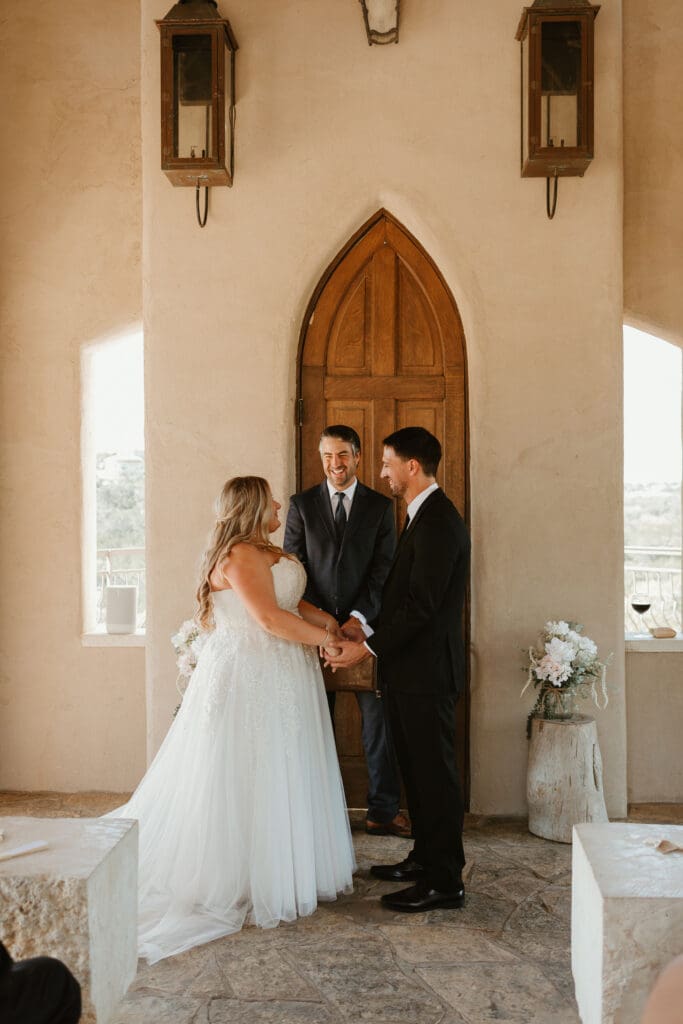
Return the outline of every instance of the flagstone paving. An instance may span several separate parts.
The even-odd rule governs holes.
[[[354,839],[359,869],[353,894],[320,906],[313,916],[269,930],[251,928],[151,966],[140,960],[138,975],[111,1024],[357,1024],[578,1024],[570,966],[571,847],[530,836],[524,822],[468,818],[465,836],[467,900],[464,909],[408,915],[386,911],[378,896],[397,887],[370,877],[370,864],[403,859],[410,847],[409,841],[388,837],[368,837],[360,829],[360,817],[355,815]],[[0,815],[27,814],[34,816],[95,816],[123,802],[125,794],[0,794]]]

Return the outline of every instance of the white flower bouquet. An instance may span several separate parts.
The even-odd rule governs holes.
[[[176,633],[170,638],[177,656],[176,662],[178,673],[176,684],[181,697],[181,701],[188,683],[197,664],[200,652],[206,641],[208,635],[207,631],[202,631],[198,624],[192,619],[183,622]],[[174,717],[179,709],[180,703],[175,710]]]
[[[577,697],[586,697],[590,695],[598,708],[603,709],[607,706],[608,700],[605,679],[607,665],[611,658],[611,654],[605,662],[599,660],[597,646],[591,639],[583,635],[583,626],[577,623],[562,620],[546,622],[535,646],[528,649],[529,662],[523,694],[532,683],[539,691],[534,706],[529,715],[529,726],[531,718],[538,717],[554,719],[571,717],[573,712],[573,700]]]

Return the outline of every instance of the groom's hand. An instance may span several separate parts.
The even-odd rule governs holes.
[[[342,634],[345,638],[353,641],[362,643],[365,637],[360,621],[354,616],[350,616],[341,628]]]
[[[371,655],[363,643],[357,643],[353,641],[345,640],[335,641],[340,653],[333,657],[326,654],[325,666],[330,666],[334,671],[338,668],[348,668],[359,663]]]

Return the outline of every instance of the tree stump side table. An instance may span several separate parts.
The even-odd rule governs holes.
[[[595,720],[590,717],[578,715],[570,719],[559,720],[532,718],[527,780],[528,831],[543,838],[571,844],[573,824],[608,821],[603,792],[602,765]]]

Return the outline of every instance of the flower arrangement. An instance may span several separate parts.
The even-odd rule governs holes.
[[[190,619],[183,622],[176,633],[170,638],[177,656],[176,663],[178,670],[176,685],[181,697],[181,701],[174,711],[174,718],[178,711],[188,683],[196,666],[201,650],[207,639],[207,632],[202,630],[194,620]]]
[[[528,649],[529,665],[523,670],[527,672],[527,681],[522,691],[523,695],[531,683],[538,689],[536,700],[527,720],[527,735],[530,734],[531,718],[536,717],[549,719],[568,718],[572,716],[572,707],[574,698],[591,695],[596,706],[602,710],[607,706],[608,700],[605,679],[607,665],[611,659],[611,653],[605,662],[599,660],[597,646],[591,639],[583,634],[583,625],[561,620],[546,622],[535,646]],[[599,696],[596,683],[601,691]]]

